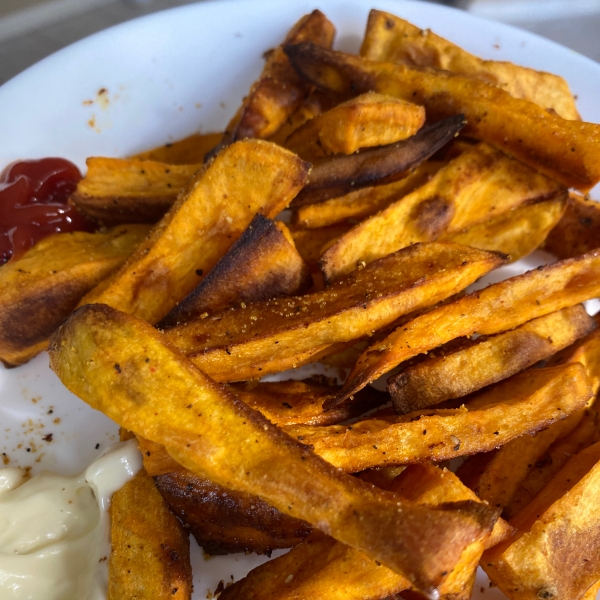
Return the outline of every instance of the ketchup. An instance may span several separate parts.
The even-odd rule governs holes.
[[[74,207],[67,203],[82,176],[76,166],[67,160],[59,158],[45,158],[38,160],[30,160],[14,163],[5,169],[0,176],[0,265],[4,264],[12,257],[18,257],[40,240],[54,233],[77,231],[93,231],[93,224],[81,217]]]

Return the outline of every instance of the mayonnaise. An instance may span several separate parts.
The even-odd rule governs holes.
[[[142,462],[135,439],[112,446],[79,476],[67,477],[49,473],[42,473],[25,481],[21,469],[7,468],[0,470],[0,600],[105,600],[108,573],[107,562],[110,550],[110,521],[108,512],[111,496],[141,469]]]

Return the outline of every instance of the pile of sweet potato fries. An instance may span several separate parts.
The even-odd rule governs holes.
[[[56,234],[0,269],[0,359],[8,366],[20,365],[49,345],[51,365],[67,388],[138,438],[146,468],[113,497],[109,600],[191,598],[190,532],[208,553],[292,551],[257,568],[222,592],[221,600],[470,598],[478,565],[510,599],[592,600],[600,586],[600,407],[595,403],[600,381],[600,319],[589,316],[581,303],[600,296],[600,206],[583,195],[600,181],[600,125],[581,122],[569,87],[561,77],[501,62],[481,60],[440,37],[392,15],[372,9],[359,56],[332,51],[335,28],[319,10],[300,19],[280,46],[267,53],[263,71],[223,134],[198,135],[130,158],[92,157],[71,202],[101,227],[95,233]],[[485,274],[542,247],[561,260],[468,294],[465,290]],[[261,381],[261,377],[315,362],[349,369],[342,386],[323,379]],[[387,374],[387,394],[369,385]],[[444,462],[465,456],[455,473]]]

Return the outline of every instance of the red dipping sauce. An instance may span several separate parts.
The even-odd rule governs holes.
[[[12,257],[18,257],[40,240],[54,233],[78,231],[94,231],[94,225],[79,215],[74,207],[67,203],[82,176],[76,166],[67,160],[59,158],[45,158],[38,160],[32,160],[17,162],[7,167],[0,176],[0,265],[4,264]]]

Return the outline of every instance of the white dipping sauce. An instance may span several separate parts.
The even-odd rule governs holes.
[[[108,572],[107,564],[110,551],[110,521],[108,511],[112,495],[141,469],[142,459],[135,439],[112,446],[79,476],[67,477],[49,473],[42,473],[28,480],[23,479],[23,470],[12,468],[0,469],[0,600],[102,600],[106,598]]]

